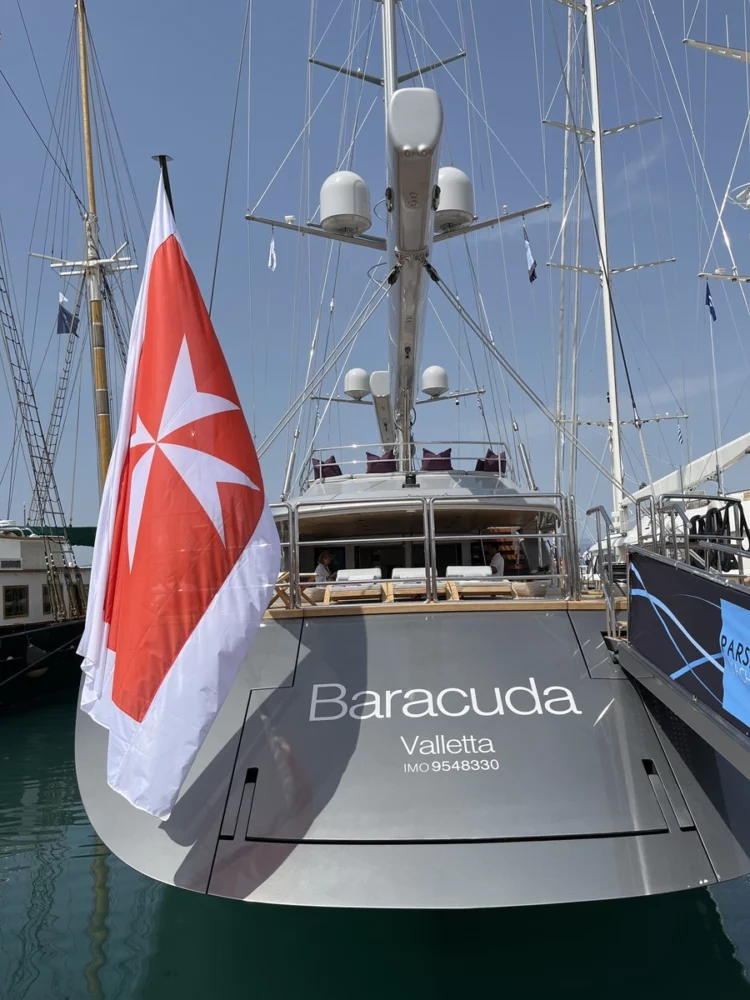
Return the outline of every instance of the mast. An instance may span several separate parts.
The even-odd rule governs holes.
[[[383,82],[385,106],[386,128],[390,101],[397,86],[398,77],[397,66],[396,14],[395,13],[397,0],[382,0],[382,31],[383,53]]]
[[[391,415],[379,420],[384,446],[394,445],[391,428],[395,428],[401,469],[411,472],[413,442],[411,430],[429,274],[427,269],[432,246],[439,191],[437,187],[439,148],[443,125],[442,105],[436,91],[424,87],[400,88],[400,84],[414,75],[397,76],[396,0],[380,0],[382,7],[383,69],[388,184],[386,193],[388,258],[392,276],[388,299],[390,356],[389,375]]]
[[[613,483],[613,524],[615,531],[622,530],[622,505],[624,498],[621,446],[621,430],[617,389],[616,362],[613,321],[613,310],[606,223],[603,150],[602,146],[603,134],[600,115],[595,24],[595,0],[585,0],[585,22],[589,63],[591,126],[594,157],[597,219],[597,236],[602,297],[607,369],[609,412],[609,426]]]
[[[577,446],[578,430],[578,363],[580,322],[581,260],[581,246],[583,203],[583,165],[579,157],[577,180],[576,215],[576,238],[575,243],[573,313],[571,347],[571,395],[570,412],[572,437],[570,452],[568,491],[571,496],[575,496],[578,452]],[[580,107],[578,120],[583,123],[585,110],[585,73],[582,65],[580,81]]]
[[[91,346],[93,375],[100,493],[103,488],[112,450],[111,424],[102,301],[102,270],[99,258],[99,242],[89,96],[87,45],[86,40],[87,26],[84,0],[76,0],[82,117],[88,206],[84,219],[86,242],[86,282],[89,301]]]
[[[560,254],[560,262],[561,268],[560,283],[558,349],[555,413],[557,423],[556,428],[554,462],[554,493],[560,492],[564,452],[564,435],[560,429],[561,422],[564,418],[562,405],[564,370],[565,311],[567,230],[569,159],[571,132],[573,127],[571,102],[566,100],[566,128],[564,132],[563,181],[562,202],[562,224]],[[565,70],[566,84],[566,94],[571,94],[571,69],[574,42],[573,19],[574,13],[572,8],[568,8],[567,19],[567,58]],[[575,456],[571,455],[571,461],[575,461]]]

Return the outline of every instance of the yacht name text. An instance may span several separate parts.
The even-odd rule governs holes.
[[[444,716],[457,718],[471,713],[480,717],[502,716],[507,713],[524,716],[550,714],[559,716],[572,714],[580,715],[572,692],[564,686],[550,686],[540,690],[532,676],[526,685],[519,685],[508,688],[504,694],[499,687],[486,689],[447,687],[435,694],[427,689],[398,689],[381,692],[370,690],[358,691],[349,697],[347,687],[337,682],[314,684],[312,688],[309,721],[335,721],[348,716],[357,720],[388,719],[401,715],[413,719]]]

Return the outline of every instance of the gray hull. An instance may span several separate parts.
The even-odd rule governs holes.
[[[674,718],[655,720],[636,684],[613,661],[602,640],[603,614],[597,611],[492,610],[292,616],[266,621],[230,696],[209,733],[169,820],[163,823],[135,809],[105,784],[106,731],[79,711],[75,738],[78,778],[85,807],[100,838],[126,863],[155,879],[205,893],[260,902],[351,907],[497,907],[638,896],[708,884],[750,870],[747,854],[710,798],[714,790],[690,771],[674,745],[695,737]],[[749,802],[744,778],[733,793]]]

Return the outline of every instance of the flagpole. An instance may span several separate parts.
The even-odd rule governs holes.
[[[103,488],[112,452],[111,419],[101,290],[102,272],[99,257],[99,241],[89,95],[86,10],[84,0],[76,0],[81,100],[88,207],[84,219],[86,242],[86,279],[89,302],[90,320],[90,334],[94,389],[100,494]]]
[[[174,207],[168,168],[168,163],[172,161],[172,157],[166,154],[156,154],[151,158],[159,164],[161,174],[167,199],[173,218],[175,217]]]

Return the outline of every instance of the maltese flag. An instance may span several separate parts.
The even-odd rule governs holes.
[[[131,333],[118,434],[106,480],[98,523],[85,628],[79,648],[85,674],[80,707],[109,731],[107,768],[108,784],[137,807],[161,819],[168,818],[183,781],[246,656],[273,593],[280,566],[280,540],[266,499],[254,444],[225,359],[181,243],[162,179],[159,185],[143,277]]]

